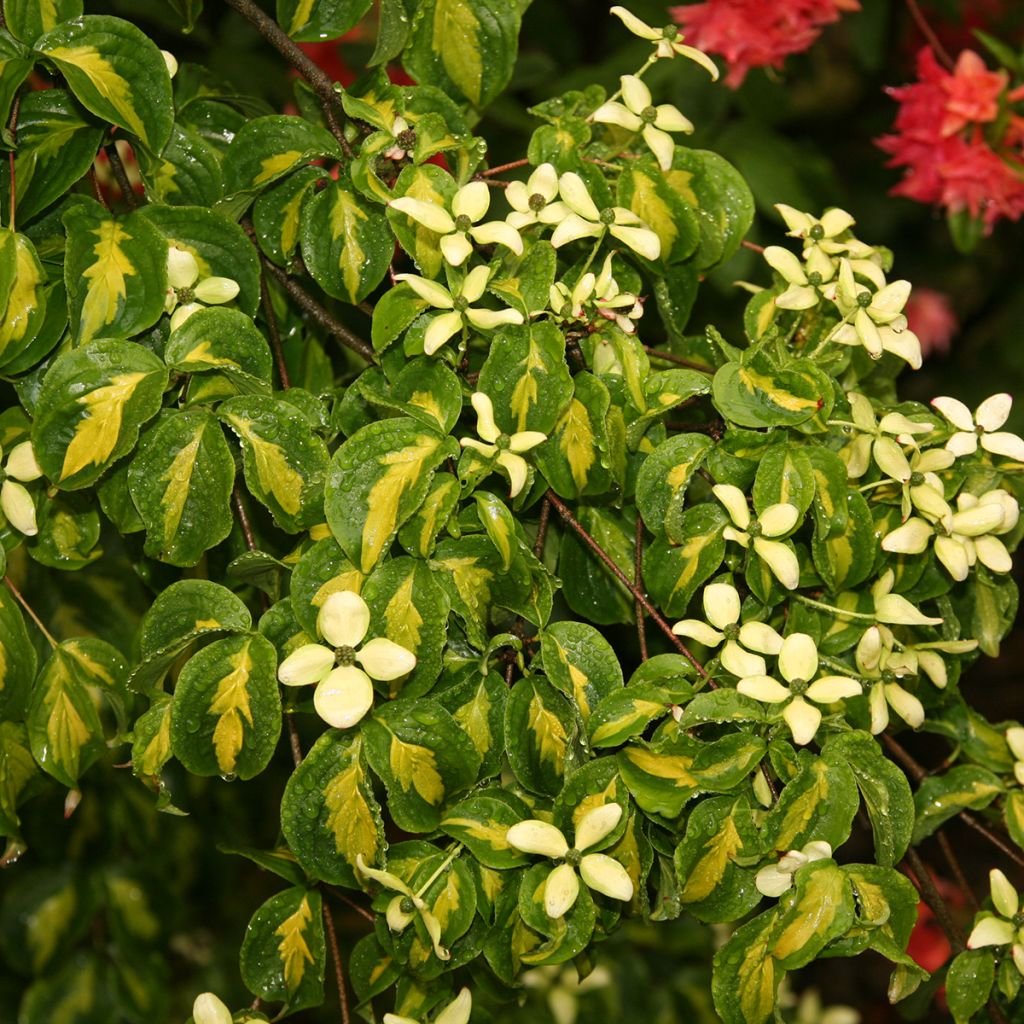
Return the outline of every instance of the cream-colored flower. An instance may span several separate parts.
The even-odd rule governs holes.
[[[756,519],[752,518],[745,496],[741,490],[733,485],[720,484],[713,487],[713,493],[725,507],[734,525],[725,528],[722,535],[728,540],[735,541],[745,548],[752,545],[755,553],[764,561],[781,584],[788,589],[795,589],[799,585],[800,567],[795,551],[781,541],[770,539],[780,537],[791,532],[799,522],[799,508],[787,503],[773,504],[764,510]]]
[[[863,476],[869,467],[874,446],[880,440],[896,437],[900,444],[911,444],[916,436],[927,434],[934,429],[931,423],[912,420],[902,414],[893,412],[884,414],[879,421],[870,400],[858,392],[848,392],[847,397],[851,408],[852,422],[831,419],[828,425],[837,425],[853,429],[855,437],[839,454],[847,466],[847,474],[852,480]]]
[[[974,949],[990,946],[1010,946],[1012,959],[1019,974],[1024,975],[1024,926],[1019,919],[1020,903],[1019,894],[1000,869],[991,869],[990,874],[990,895],[996,913],[984,911],[977,915],[974,926],[967,942],[967,948]]]
[[[873,454],[875,463],[885,476],[899,485],[901,493],[901,517],[904,522],[916,509],[932,519],[947,520],[952,513],[944,497],[944,487],[941,479],[937,474],[953,465],[955,458],[945,447],[922,450],[915,445],[908,460],[901,443],[890,437],[877,437],[873,445]],[[901,441],[910,439],[901,436]]]
[[[563,203],[556,201],[558,196],[558,172],[551,163],[545,162],[535,168],[525,183],[520,181],[512,181],[505,191],[505,197],[512,209],[505,220],[516,229],[520,230],[538,223],[547,225],[558,224],[569,212]]]
[[[609,207],[599,210],[581,177],[574,172],[565,172],[559,179],[560,194],[569,212],[557,225],[550,241],[555,249],[581,238],[600,238],[609,233],[629,248],[648,260],[657,260],[661,254],[661,243],[658,235],[631,211],[623,207]]]
[[[22,484],[40,479],[43,472],[36,459],[31,441],[23,441],[12,448],[1,473],[4,482],[0,486],[0,507],[10,526],[26,536],[35,536],[38,532],[35,504],[31,494]]]
[[[470,989],[463,987],[458,994],[433,1020],[433,1024],[468,1024],[471,1015],[472,1001]],[[383,1017],[383,1024],[420,1024],[415,1019],[392,1013],[385,1013]]]
[[[387,638],[379,637],[363,643],[370,626],[370,610],[361,596],[351,591],[335,591],[324,601],[317,618],[318,633],[331,645],[307,644],[299,647],[282,662],[278,669],[279,682],[289,686],[316,685],[314,705],[320,717],[335,728],[349,728],[357,724],[372,707],[374,696],[372,680],[392,681],[408,674],[416,665],[416,655]]]
[[[736,688],[738,692],[764,703],[782,706],[782,716],[788,725],[794,741],[797,745],[805,745],[815,737],[822,718],[821,712],[808,701],[824,705],[833,704],[862,693],[862,685],[850,677],[836,675],[817,677],[819,662],[817,647],[812,637],[803,633],[793,633],[785,638],[777,662],[777,669],[786,685],[768,675],[758,674],[740,680]]]
[[[566,320],[591,319],[585,315],[585,306],[591,306],[595,315],[611,321],[627,334],[633,334],[636,330],[635,322],[643,316],[643,304],[635,294],[620,290],[617,282],[613,275],[613,254],[608,254],[599,274],[587,271],[571,289],[562,282],[557,282],[551,286],[549,299],[550,307],[557,315]]]
[[[1006,731],[1005,738],[1011,753],[1015,759],[1014,768],[1014,775],[1019,785],[1024,786],[1024,727],[1017,725],[1009,727]]]
[[[856,648],[855,659],[858,670],[863,677],[873,681],[869,693],[869,707],[871,718],[871,732],[876,735],[884,731],[889,723],[889,707],[911,727],[917,729],[923,724],[925,712],[920,700],[896,681],[897,675],[887,667],[895,640],[891,632],[883,626],[875,625],[866,630]]]
[[[724,643],[718,656],[725,670],[738,677],[766,674],[766,664],[761,654],[777,656],[782,648],[783,638],[774,628],[765,623],[753,621],[739,625],[741,610],[741,598],[735,587],[727,583],[711,583],[704,588],[702,599],[706,621],[690,619],[677,622],[672,628],[675,634],[691,638],[712,649]]]
[[[560,918],[572,908],[579,894],[579,873],[587,887],[614,899],[628,901],[634,894],[633,883],[626,869],[615,859],[603,853],[583,853],[598,844],[614,831],[622,816],[622,807],[617,803],[609,803],[593,809],[582,816],[577,827],[574,847],[570,847],[563,833],[555,825],[536,819],[528,819],[511,826],[506,834],[506,842],[515,849],[525,853],[544,856],[559,862],[548,875],[544,889],[545,912],[552,918]]]
[[[835,261],[819,249],[813,250],[805,263],[801,262],[793,252],[781,246],[767,246],[763,253],[764,259],[786,282],[789,287],[775,299],[776,306],[783,309],[804,310],[818,305],[821,300],[823,287],[834,279],[836,272]]]
[[[502,244],[518,255],[523,253],[523,243],[518,230],[507,221],[494,221],[479,223],[487,213],[490,203],[490,189],[485,181],[472,181],[460,188],[452,198],[451,213],[441,205],[407,196],[389,201],[388,206],[406,214],[418,223],[442,236],[439,242],[441,252],[446,262],[453,267],[461,267],[473,252],[472,240],[482,245]]]
[[[787,235],[803,240],[806,248],[814,248],[829,256],[845,255],[849,252],[847,244],[838,239],[855,225],[855,219],[847,212],[838,208],[828,209],[820,219],[782,203],[774,205],[776,209],[782,217],[788,229]]]
[[[632,132],[639,132],[647,146],[655,156],[662,170],[671,170],[675,144],[669,132],[693,133],[694,125],[677,108],[669,104],[653,105],[651,92],[643,81],[635,75],[620,76],[622,103],[614,100],[605,103],[592,113],[591,119],[600,123],[613,124]]]
[[[1012,396],[1002,393],[991,396],[979,405],[973,415],[963,403],[951,397],[934,398],[931,403],[957,430],[947,442],[946,448],[958,458],[975,453],[980,445],[986,452],[1024,462],[1024,439],[1015,434],[999,430],[1008,419],[1012,406]]]
[[[395,274],[395,280],[405,282],[434,308],[447,311],[434,317],[427,328],[424,337],[424,353],[432,356],[454,335],[464,328],[471,326],[480,329],[488,330],[507,324],[522,324],[525,316],[517,310],[505,309],[496,311],[472,305],[482,298],[490,276],[490,269],[486,266],[478,266],[466,275],[456,295],[435,281],[410,274]]]
[[[527,480],[529,468],[521,453],[528,451],[547,440],[547,435],[537,431],[522,431],[507,435],[503,434],[494,419],[493,402],[484,392],[475,392],[471,397],[471,403],[477,414],[477,432],[480,439],[464,438],[460,440],[461,446],[471,448],[489,458],[494,458],[496,462],[508,475],[510,483],[510,497],[514,498],[521,492]]]
[[[792,887],[794,874],[806,864],[832,857],[831,845],[823,841],[811,841],[800,850],[790,850],[781,857],[777,864],[769,865],[759,870],[755,878],[755,886],[764,896],[779,897]]]
[[[717,80],[719,73],[715,64],[704,52],[683,43],[684,37],[677,24],[671,24],[660,29],[649,25],[622,6],[611,7],[610,12],[618,17],[629,31],[638,37],[655,43],[656,57],[670,59],[677,55],[683,56],[699,64],[708,72],[713,80]]]
[[[206,992],[199,995],[194,1001],[192,1013],[194,1024],[232,1024],[233,1017],[229,1009],[218,996],[211,992]]]
[[[215,305],[229,302],[237,296],[240,290],[237,282],[227,277],[211,276],[201,279],[198,262],[192,253],[173,244],[168,250],[167,261],[167,276],[168,286],[165,295],[164,311],[171,314],[170,331],[175,331],[191,316],[206,305]]]

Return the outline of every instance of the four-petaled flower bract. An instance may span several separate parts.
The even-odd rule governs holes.
[[[755,878],[755,886],[764,896],[779,897],[792,887],[794,874],[806,864],[831,857],[833,852],[829,843],[822,841],[813,841],[808,843],[800,850],[790,850],[781,857],[777,864],[769,865],[759,870]]]
[[[934,429],[930,422],[912,420],[900,413],[885,413],[879,421],[869,398],[857,392],[848,392],[847,397],[851,408],[852,424],[841,421],[829,421],[855,430],[856,436],[839,454],[846,464],[848,476],[855,480],[867,472],[874,452],[879,442],[894,437],[902,444],[913,442],[917,435],[926,435]]]
[[[38,532],[35,503],[24,483],[35,481],[41,477],[43,472],[37,461],[31,441],[23,441],[13,447],[7,457],[2,473],[3,482],[0,486],[0,509],[10,525],[25,536],[35,536]]]
[[[506,324],[523,324],[524,315],[515,309],[492,310],[472,305],[483,297],[490,275],[488,266],[477,266],[466,275],[457,293],[453,293],[437,282],[412,274],[395,274],[395,281],[405,281],[416,293],[436,309],[446,310],[432,319],[424,334],[424,354],[433,355],[457,332],[470,326],[487,330]]]
[[[1012,396],[1002,393],[991,396],[980,404],[973,415],[963,403],[952,397],[939,397],[932,400],[932,404],[956,429],[945,447],[957,457],[974,454],[980,445],[986,452],[1024,462],[1024,439],[1017,435],[999,429],[1007,422],[1012,406]]]
[[[505,219],[517,231],[536,224],[555,225],[569,212],[563,203],[556,201],[559,193],[558,172],[552,164],[547,162],[539,165],[533,170],[526,182],[512,181],[505,191],[505,197],[512,209]]]
[[[739,680],[737,691],[758,701],[773,705],[782,705],[782,714],[797,745],[806,745],[815,737],[822,718],[821,711],[808,701],[824,705],[833,704],[862,693],[861,683],[851,678],[837,675],[817,677],[819,662],[817,647],[812,637],[804,633],[793,633],[785,638],[777,662],[778,672],[785,681],[785,685],[769,675],[758,674]]]
[[[509,828],[505,838],[508,844],[521,852],[544,856],[560,862],[548,875],[544,890],[544,906],[549,918],[560,918],[572,908],[579,894],[579,881],[577,869],[587,887],[614,899],[625,901],[632,899],[634,887],[628,872],[617,860],[603,853],[583,853],[598,844],[612,833],[622,817],[622,806],[611,802],[590,810],[582,816],[576,828],[575,843],[571,848],[562,831],[552,824],[536,819],[523,820]]]
[[[452,200],[450,214],[443,206],[408,196],[390,200],[389,207],[404,213],[423,226],[440,235],[439,247],[446,262],[455,268],[463,265],[473,252],[471,239],[481,245],[502,244],[518,255],[523,253],[523,242],[517,229],[506,220],[479,223],[486,214],[490,204],[490,191],[485,181],[474,181],[465,185],[456,192]]]
[[[433,1020],[433,1024],[469,1024],[472,1008],[472,1001],[470,989],[463,987],[458,994]],[[383,1017],[383,1024],[420,1024],[415,1019],[393,1013],[385,1013]]]
[[[482,392],[475,392],[471,397],[471,403],[477,414],[477,432],[480,439],[462,438],[460,442],[463,447],[471,448],[489,458],[495,458],[496,462],[508,474],[510,483],[510,497],[514,498],[521,492],[527,480],[529,468],[521,453],[526,452],[547,440],[546,434],[536,431],[522,431],[507,435],[503,434],[495,422],[493,404],[489,396]]]
[[[735,541],[745,548],[752,545],[754,551],[767,565],[782,585],[791,590],[799,586],[800,568],[795,551],[781,541],[773,539],[784,536],[794,529],[800,518],[799,508],[788,503],[779,503],[768,506],[755,520],[751,515],[745,495],[738,487],[730,484],[720,484],[713,487],[713,493],[725,507],[734,525],[726,527],[723,533],[726,539]]]
[[[600,106],[591,116],[592,120],[619,126],[629,131],[641,133],[644,141],[655,156],[662,170],[669,170],[673,166],[674,142],[669,132],[693,133],[694,126],[677,108],[669,104],[653,105],[651,92],[641,79],[634,75],[623,75],[620,79],[623,102],[609,101]]]
[[[978,915],[967,942],[968,950],[992,946],[1009,946],[1013,962],[1019,974],[1024,975],[1024,925],[1021,921],[1020,914],[1021,907],[1019,894],[1000,869],[992,869],[990,873],[990,893],[995,913],[983,912]]]
[[[766,261],[787,283],[788,289],[775,298],[775,303],[780,309],[803,310],[817,306],[822,296],[822,288],[835,278],[836,268],[833,259],[816,249],[803,264],[792,251],[780,246],[767,246],[763,254]]]
[[[227,303],[234,299],[240,290],[237,282],[227,277],[210,276],[200,279],[201,271],[197,260],[193,253],[172,244],[168,249],[167,262],[167,277],[168,285],[165,297],[164,311],[171,314],[170,327],[172,332],[181,326],[187,319],[204,306]]]
[[[620,4],[611,8],[609,12],[620,18],[626,28],[638,37],[655,43],[655,57],[670,59],[677,55],[683,56],[701,65],[710,75],[716,81],[720,73],[713,61],[702,51],[683,42],[684,36],[677,25],[671,24],[661,29],[650,26]]]
[[[316,685],[314,704],[317,714],[335,728],[349,728],[357,724],[372,707],[374,696],[372,680],[393,681],[406,675],[416,667],[416,657],[412,652],[382,636],[363,643],[370,626],[370,610],[361,596],[351,591],[336,591],[327,597],[318,614],[317,627],[320,634],[331,646],[308,644],[298,647],[278,667],[278,681],[287,686]]]

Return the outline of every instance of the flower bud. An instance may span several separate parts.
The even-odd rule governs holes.
[[[31,496],[23,485],[7,478],[0,487],[0,508],[11,526],[26,536],[35,536],[38,532],[35,506]]]
[[[193,1006],[193,1017],[195,1024],[232,1024],[232,1014],[226,1005],[213,992],[207,992],[199,995],[195,1000]]]
[[[169,77],[173,79],[177,73],[179,65],[177,60],[173,54],[166,50],[161,50],[161,54],[168,72]]]
[[[990,872],[990,889],[993,904],[998,912],[1005,918],[1012,918],[1017,914],[1019,907],[1019,898],[1016,890],[1001,870],[993,868]]]

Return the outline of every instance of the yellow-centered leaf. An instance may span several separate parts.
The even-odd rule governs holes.
[[[404,791],[408,792],[414,788],[421,798],[429,804],[436,806],[444,800],[445,790],[443,780],[437,769],[435,754],[429,749],[419,745],[405,742],[392,734],[389,757],[391,771]]]
[[[83,278],[87,283],[87,289],[80,316],[80,339],[83,344],[101,333],[103,328],[114,321],[127,293],[126,278],[136,276],[136,270],[122,248],[122,243],[132,241],[132,236],[119,224],[112,220],[106,220],[90,232],[99,238],[92,249],[97,260],[83,272]]]
[[[125,405],[146,375],[143,371],[113,376],[110,383],[81,396],[76,400],[87,409],[85,415],[76,425],[74,435],[65,453],[60,479],[65,480],[90,465],[100,465],[109,457],[119,438]]]
[[[314,959],[307,942],[304,933],[313,918],[307,895],[304,896],[297,910],[283,921],[274,934],[281,939],[277,949],[283,965],[283,976],[288,992],[294,992],[302,982],[305,972],[307,963],[312,964]]]
[[[231,671],[221,679],[207,713],[219,717],[214,729],[213,740],[217,763],[222,773],[227,774],[234,772],[238,755],[242,748],[244,736],[244,721],[253,726],[253,719],[247,687],[253,666],[248,643],[229,658]]]

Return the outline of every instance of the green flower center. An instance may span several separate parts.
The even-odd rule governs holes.
[[[893,671],[888,669],[886,669],[881,672],[881,679],[883,683],[891,684],[897,682],[897,677]]]
[[[915,487],[919,487],[925,483],[925,477],[923,473],[919,472],[912,472],[909,482],[910,486]]]
[[[354,648],[350,646],[341,646],[335,648],[335,655],[338,666],[351,666],[355,664],[356,659],[355,655],[356,653]]]
[[[808,283],[813,286],[819,286],[822,282],[822,275],[818,271],[814,271],[807,275]]]
[[[801,696],[806,692],[810,684],[808,680],[799,679],[789,681],[789,689],[794,696]]]
[[[607,208],[600,211],[599,218],[600,223],[606,226],[612,225],[615,221],[615,212],[613,208]]]
[[[468,215],[462,214],[455,218],[455,226],[457,231],[464,233],[468,232],[472,226],[472,220]]]
[[[657,118],[657,109],[653,106],[648,106],[640,112],[639,116],[645,124],[652,124]]]
[[[867,308],[871,303],[873,297],[869,291],[863,290],[857,296],[857,304],[862,308]]]
[[[469,308],[470,303],[468,299],[461,295],[454,297],[453,303],[455,311],[463,312]]]
[[[498,437],[494,443],[499,451],[506,451],[510,449],[511,439],[508,434],[502,433]]]
[[[1012,919],[1012,922],[1016,928],[1024,928],[1024,910],[1020,910]]]
[[[756,538],[761,536],[763,532],[763,528],[759,522],[755,521],[748,526],[747,531],[746,531],[751,538]]]
[[[544,196],[539,193],[533,193],[528,200],[528,205],[531,210],[535,212],[538,212],[546,206],[547,202]]]
[[[412,129],[405,129],[396,136],[396,141],[402,149],[408,150],[414,147],[416,142],[416,132]]]
[[[188,304],[193,302],[195,298],[194,292],[191,287],[184,287],[176,290],[176,296],[179,304]]]
[[[737,641],[740,633],[740,628],[738,624],[733,623],[724,627],[722,631],[727,641]]]
[[[672,40],[676,39],[679,32],[678,26],[674,24],[670,25],[666,25],[662,30],[662,34],[665,39]]]
[[[814,224],[809,231],[809,235],[812,240],[818,241],[824,238],[825,234],[822,224]]]
[[[573,867],[578,867],[582,856],[581,851],[574,849],[568,850],[564,857],[564,862]]]
[[[414,913],[415,909],[415,905],[411,897],[406,896],[401,899],[399,905],[399,909],[403,914],[408,915]]]

